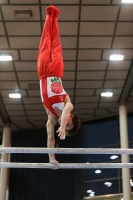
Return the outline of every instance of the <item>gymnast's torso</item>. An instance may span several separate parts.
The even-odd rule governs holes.
[[[63,88],[62,84],[62,80],[58,77],[51,76],[53,77],[47,77],[40,80],[40,89],[42,102],[44,106],[52,115],[57,117],[58,115],[56,111],[59,110],[62,112],[63,108],[64,109],[66,97],[67,97],[67,93],[66,92]]]

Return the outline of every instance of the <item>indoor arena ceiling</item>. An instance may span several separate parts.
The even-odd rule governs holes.
[[[3,122],[12,122],[12,131],[17,130],[44,127],[47,119],[46,114],[41,102],[39,87],[39,83],[36,69],[37,55],[39,43],[43,26],[45,19],[45,10],[48,5],[52,4],[57,6],[60,11],[59,19],[59,23],[64,62],[65,64],[65,71],[63,79],[63,85],[65,89],[70,96],[75,108],[75,112],[78,113],[82,121],[87,121],[117,114],[120,103],[127,103],[128,112],[133,111],[133,62],[133,4],[122,4],[120,0],[0,0],[0,54],[11,54],[14,61],[0,62],[0,113],[1,117],[0,122],[0,130],[3,131]],[[109,61],[110,54],[120,54],[124,55],[124,61]],[[9,93],[18,92],[23,96],[19,99],[13,99],[9,98]],[[113,96],[109,98],[100,96],[103,91],[109,91],[113,92]]]

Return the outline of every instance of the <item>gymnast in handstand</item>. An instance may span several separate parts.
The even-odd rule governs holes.
[[[54,6],[50,6],[46,8],[46,18],[39,46],[38,57],[37,67],[38,71],[38,75],[40,82],[40,90],[42,102],[48,116],[48,119],[46,127],[47,129],[47,147],[54,148],[55,144],[54,132],[54,128],[58,121],[60,126],[57,132],[60,139],[65,139],[65,136],[71,136],[77,133],[80,126],[80,121],[77,115],[71,112],[73,111],[74,107],[71,101],[69,96],[63,88],[62,84],[62,80],[64,69],[64,65],[63,61],[61,44],[60,40],[58,24],[58,20],[59,10]],[[49,162],[56,165],[60,164],[56,160],[54,154],[49,154]]]

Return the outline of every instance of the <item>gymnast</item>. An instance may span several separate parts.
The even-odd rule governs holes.
[[[46,18],[40,42],[38,54],[38,58],[37,65],[38,75],[40,82],[40,90],[42,102],[48,116],[48,120],[46,125],[47,131],[47,148],[54,148],[55,144],[54,131],[54,127],[58,122],[60,126],[57,132],[60,139],[65,139],[65,136],[71,136],[77,133],[77,132],[80,127],[80,121],[78,117],[75,113],[70,113],[73,111],[74,107],[71,101],[69,96],[63,88],[62,84],[62,80],[64,68],[60,38],[59,34],[58,21],[59,10],[54,6],[50,6],[46,8]],[[55,154],[49,154],[49,162],[58,166],[59,164],[55,158]]]

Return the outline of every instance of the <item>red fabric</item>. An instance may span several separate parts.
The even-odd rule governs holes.
[[[38,56],[38,60],[37,65],[38,77],[40,81],[41,79],[41,92],[43,99],[43,105],[47,108],[48,108],[51,113],[56,116],[58,115],[56,113],[52,106],[52,104],[61,102],[64,102],[67,94],[65,94],[61,95],[63,99],[63,101],[60,98],[60,94],[57,94],[56,96],[48,98],[47,89],[47,77],[51,77],[53,76],[58,77],[62,79],[63,74],[64,70],[64,66],[62,54],[62,49],[60,41],[59,31],[57,17],[52,15],[46,15],[46,18],[42,34],[39,47]]]
[[[39,50],[38,55],[38,62],[37,67],[39,80],[40,79],[50,76],[56,76],[62,78],[64,69],[64,65],[62,55],[62,51],[59,34],[58,24],[57,17],[51,15],[47,15],[43,30],[42,35],[40,42]]]

